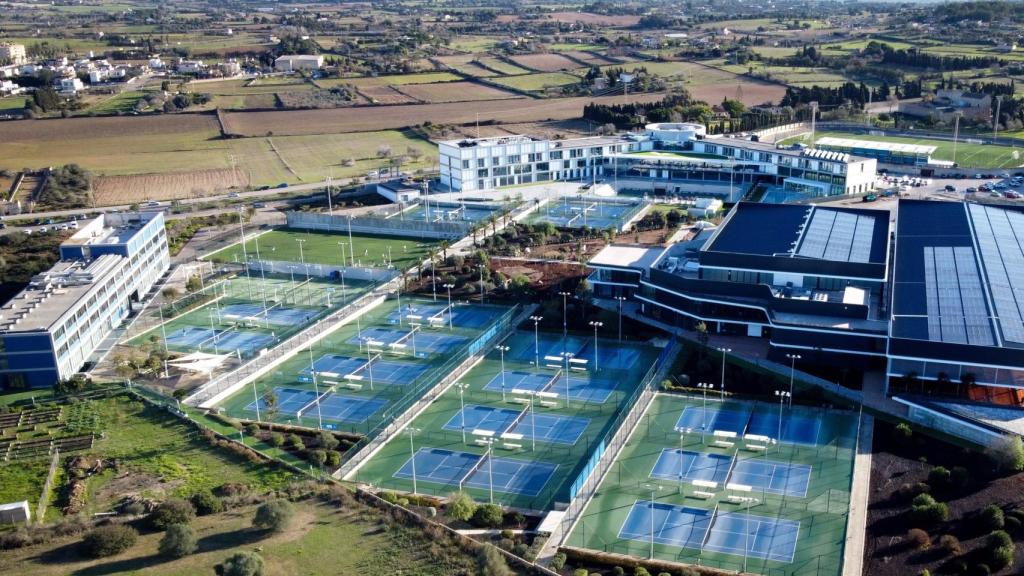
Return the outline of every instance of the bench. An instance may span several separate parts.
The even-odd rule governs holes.
[[[762,451],[766,450],[766,446],[758,444],[745,444],[743,449],[754,452]]]
[[[485,446],[489,445],[490,443],[489,441],[482,439],[476,439],[475,438],[474,443],[478,445]]]
[[[354,390],[359,390],[363,389],[361,384],[353,383],[347,383],[346,382],[345,387]]]
[[[703,491],[696,491],[692,493],[693,497],[701,499],[709,499],[715,497],[715,493],[711,492]]]
[[[503,443],[501,446],[506,449],[512,450],[521,449],[522,447],[521,445],[512,443]]]
[[[713,446],[724,448],[730,448],[734,447],[734,443],[732,442],[721,440],[716,440],[712,442]]]
[[[542,400],[538,402],[541,406],[554,408],[558,406],[559,405],[555,402]]]
[[[512,403],[526,404],[530,404],[530,399],[526,398],[514,397],[508,400],[508,401]]]

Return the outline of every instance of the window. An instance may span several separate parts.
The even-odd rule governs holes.
[[[507,158],[507,163],[510,164],[517,164],[521,162],[521,156],[519,155],[509,155]]]
[[[553,151],[549,153],[549,159],[554,160],[559,160],[563,158],[563,151],[559,150],[560,151]]]
[[[491,158],[491,165],[493,166],[497,166],[501,165],[500,158],[501,157],[495,156]]]
[[[484,158],[480,158],[478,159],[477,160],[477,168],[484,168],[486,165],[486,161]]]
[[[462,160],[462,168],[464,169],[468,169],[470,168],[470,164],[469,160]]]

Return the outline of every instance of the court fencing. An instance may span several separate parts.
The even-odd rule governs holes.
[[[398,415],[386,426],[387,418],[382,418],[377,427],[368,431],[365,436],[345,453],[343,465],[333,474],[337,479],[349,479],[392,438],[401,432],[418,415],[486,355],[485,347],[490,341],[499,340],[512,331],[532,313],[535,306],[522,307],[518,305],[503,314],[488,330],[442,365],[435,368],[419,379],[420,385],[414,386],[400,399],[392,402],[389,411],[398,410]],[[437,381],[435,377],[442,374],[447,374]],[[433,386],[429,391],[425,390],[428,385]]]
[[[678,341],[673,337],[641,380],[634,393],[623,405],[623,409],[609,427],[605,438],[600,441],[587,464],[572,485],[571,500],[565,511],[564,515],[539,556],[549,560],[558,548],[566,542],[574,527],[604,477],[609,470],[637,424],[655,396],[658,384],[672,364],[681,347]]]
[[[455,221],[435,222],[403,220],[376,216],[362,216],[352,217],[336,215],[300,212],[287,212],[287,227],[296,229],[317,230],[346,233],[387,234],[424,238],[441,239],[453,239],[464,238],[472,229],[475,223],[466,221]]]
[[[397,270],[383,268],[343,266],[268,260],[250,260],[246,265],[251,272],[260,272],[268,274],[297,274],[321,278],[344,278],[348,280],[356,280],[376,282],[387,282],[400,275]]]

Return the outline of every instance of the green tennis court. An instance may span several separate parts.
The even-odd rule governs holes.
[[[973,143],[969,141],[971,136],[961,132],[956,148],[956,163],[963,168],[1008,169],[1024,166],[1024,150],[1014,147]],[[870,141],[934,146],[937,148],[931,158],[936,160],[953,161],[953,140],[943,140],[897,136],[879,136],[858,133],[827,131],[820,131],[815,134],[815,141],[825,137],[836,137]],[[801,142],[809,144],[809,134],[783,140],[782,144]]]
[[[428,406],[412,423],[407,431],[394,438],[348,479],[390,489],[412,492],[414,467],[417,473],[416,486],[417,492],[445,496],[461,487],[480,502],[494,501],[503,505],[541,511],[570,500],[575,483],[621,411],[661,352],[659,348],[628,342],[599,339],[597,353],[618,348],[632,362],[610,362],[593,373],[575,369],[569,380],[568,404],[562,369],[533,364],[539,343],[544,355],[570,351],[592,367],[595,353],[592,338],[571,335],[563,341],[562,334],[541,333],[537,339],[532,331],[515,332],[500,344],[509,348],[504,354],[492,343],[486,357],[455,385]],[[590,382],[605,402],[588,402],[580,383]],[[495,468],[493,486],[486,468],[489,450],[502,469]],[[483,471],[467,468],[480,463]],[[408,430],[413,431],[411,448]]]
[[[657,395],[568,537],[567,546],[647,558],[652,548],[657,559],[741,572],[781,575],[816,574],[841,575],[857,426],[857,414],[796,406],[791,409],[764,403],[709,400],[705,415],[701,396]]]

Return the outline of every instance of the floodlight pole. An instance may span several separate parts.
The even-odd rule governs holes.
[[[370,349],[368,342],[366,348],[368,360],[367,368],[369,377],[369,382],[371,392],[374,390],[372,368],[372,361]]]
[[[246,270],[246,274],[249,281],[247,284],[249,295],[249,299],[252,300],[251,274],[248,265],[248,257],[245,244],[244,225],[241,211],[239,211],[240,241],[242,247],[244,264]],[[202,279],[202,272],[199,273],[200,279]]]
[[[261,283],[262,296],[264,312],[264,318],[266,327],[269,328],[269,318],[266,295],[266,283],[264,265],[260,257],[259,242],[259,238],[257,235],[254,239],[256,252],[257,261],[260,263]]]
[[[566,369],[565,373],[566,393],[566,408],[568,409],[570,406],[570,387],[569,376],[570,370],[569,366],[570,364],[570,360],[575,354],[563,351],[563,356],[565,360],[565,365]]]
[[[561,290],[558,294],[563,297],[563,338],[567,336],[567,298],[569,293]]]
[[[169,373],[167,364],[167,360],[169,353],[167,343],[166,329],[162,312],[162,306],[158,306],[158,310],[160,317],[160,325],[162,337],[162,341],[165,354],[163,359],[164,369],[164,378],[169,378]]]
[[[622,340],[622,319],[623,312],[622,308],[623,306],[623,302],[627,298],[620,296],[616,296],[615,298],[618,302],[618,341],[621,342]]]
[[[432,291],[433,301],[436,302],[437,298],[436,288],[436,284],[435,263],[436,253],[431,256],[431,264],[430,262],[431,269],[431,273]]]
[[[448,305],[449,330],[453,330],[453,313],[451,295],[451,289],[454,285],[447,283],[442,286],[447,289]]]
[[[251,381],[254,398],[254,404],[256,412],[257,421],[261,423],[261,418],[259,408],[259,399],[256,388],[255,383],[255,378]]]
[[[461,383],[457,383],[456,386],[459,390],[460,406],[460,419],[461,423],[460,426],[463,444],[467,444],[465,428],[465,413],[464,394],[465,384]]]
[[[304,254],[303,245],[306,240],[304,239],[296,239],[299,245],[300,255],[300,261],[305,271],[306,281],[306,286],[305,286],[307,297],[306,304],[307,306],[311,305],[311,296],[309,292],[309,284],[310,280],[309,269],[304,260]]]
[[[417,495],[417,483],[416,472],[415,457],[414,442],[413,438],[415,433],[419,432],[419,429],[409,427],[405,430],[408,432],[410,443],[410,459],[412,470],[413,494]]]
[[[535,409],[536,393],[532,393],[529,397],[529,404],[531,420],[531,451],[536,452],[536,428]]]
[[[354,245],[353,241],[351,225],[352,219],[351,213],[348,218],[348,230],[350,249],[350,265],[354,267],[355,265],[355,260]]]
[[[599,321],[592,321],[588,323],[594,328],[594,372],[596,373],[598,370],[598,335],[597,337],[598,328],[603,326],[603,323]]]
[[[780,390],[775,390],[775,396],[779,398],[778,426],[777,437],[777,442],[781,445],[782,433],[782,417],[783,407],[787,398],[791,398],[791,394],[788,392]]]
[[[310,363],[310,371],[314,388],[317,409],[318,423],[318,429],[323,430],[322,414],[320,404],[320,398],[316,375],[314,368],[312,344],[308,348]]]
[[[656,494],[661,488],[660,486],[648,484],[644,487],[650,489],[651,493],[650,508],[651,511],[650,516],[650,546],[649,559],[654,559],[654,537],[655,533],[654,526],[654,510]]]
[[[956,160],[958,140],[959,126],[959,121],[962,114],[959,110],[954,113],[954,134],[952,156],[952,161],[955,168],[956,165]]]
[[[722,354],[722,360],[720,397],[723,402],[724,400],[725,376],[726,358],[726,354],[731,352],[732,350],[728,348],[722,347],[717,348]]]
[[[506,398],[505,389],[506,391],[505,370],[504,355],[505,351],[511,349],[507,346],[500,345],[496,347],[500,353],[501,363],[502,401],[505,402]]]
[[[480,273],[480,283],[481,299],[481,303],[484,303],[485,299],[484,279],[483,275],[483,271],[485,267],[483,264],[478,265]]]
[[[697,385],[702,391],[703,398],[702,413],[701,440],[703,444],[707,427],[706,412],[706,405],[707,391],[714,388],[714,385],[709,383],[702,382]]]
[[[493,457],[492,459],[494,438],[488,438],[484,440],[487,444],[487,450],[485,455],[488,461],[489,491],[489,503],[493,505]]]
[[[539,321],[543,320],[543,317],[534,315],[529,317],[530,320],[533,320],[535,329],[535,366],[539,371],[539,331],[538,329]]]
[[[795,361],[803,358],[799,355],[793,354],[786,354],[786,357],[791,360],[791,370],[789,392],[788,396],[789,398],[789,407],[792,408],[792,395],[794,390],[795,368]]]
[[[399,316],[398,320],[400,329],[402,326],[402,322],[403,314],[401,302],[401,285],[396,288],[397,301]]]

